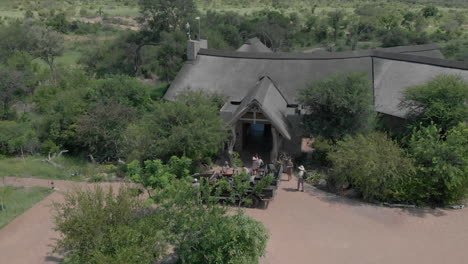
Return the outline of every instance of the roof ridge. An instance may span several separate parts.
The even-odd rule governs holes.
[[[254,59],[281,60],[336,60],[345,59],[368,58],[382,58],[410,62],[457,69],[468,70],[468,62],[449,60],[447,59],[435,58],[412,54],[405,53],[410,51],[404,51],[400,53],[383,51],[378,49],[335,53],[263,53],[241,52],[222,50],[217,50],[201,49],[199,55],[231,58]],[[424,45],[426,48],[432,44]],[[427,51],[432,49],[420,50],[423,51]]]

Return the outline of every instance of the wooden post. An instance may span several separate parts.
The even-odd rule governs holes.
[[[271,130],[273,142],[273,146],[270,155],[270,162],[274,164],[278,157],[278,153],[280,142],[280,140],[279,135],[276,129],[272,126]]]
[[[231,138],[228,144],[228,155],[230,163],[231,164],[233,164],[233,155],[234,149],[233,151],[236,141],[236,124],[235,124],[231,126]]]

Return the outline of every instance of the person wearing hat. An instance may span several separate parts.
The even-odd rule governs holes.
[[[299,191],[301,184],[302,186],[302,190],[300,191],[304,192],[304,183],[305,169],[302,164],[298,168],[299,170],[298,177],[297,190]]]

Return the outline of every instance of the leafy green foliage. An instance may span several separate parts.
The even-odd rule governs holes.
[[[338,142],[333,151],[328,154],[328,157],[332,163],[331,171],[328,180],[333,184],[339,187],[350,183],[355,189],[361,193],[364,199],[372,201],[404,201],[408,199],[405,184],[414,174],[414,167],[412,162],[398,145],[383,134],[373,132],[366,136],[360,135],[352,137],[348,136],[343,140]]]
[[[135,110],[130,107],[120,104],[114,101],[104,102],[95,106],[82,116],[80,118],[77,122],[77,139],[97,161],[109,161],[116,160],[123,156],[122,151],[123,140],[122,135],[131,121],[133,121],[136,116]]]
[[[227,208],[219,205],[210,195],[215,191],[208,181],[201,179],[199,187],[194,189],[188,181],[176,180],[173,185],[161,192],[155,200],[158,201],[158,205],[166,219],[166,230],[170,230],[175,252],[181,262],[186,263],[258,263],[260,257],[264,255],[268,238],[268,233],[263,224],[245,215],[240,211],[227,214]]]
[[[141,15],[140,21],[146,34],[151,36],[150,40],[158,40],[159,38],[158,34],[162,32],[169,32],[177,30],[183,30],[187,22],[192,20],[196,12],[196,7],[193,0],[139,0],[139,4]]]
[[[192,161],[185,157],[179,158],[174,156],[169,160],[168,164],[164,164],[162,160],[146,160],[143,167],[138,161],[133,161],[128,165],[127,170],[130,177],[134,182],[142,184],[147,189],[150,196],[152,195],[152,191],[159,191],[170,186],[176,178],[185,179],[190,176],[190,169],[192,165]]]
[[[468,107],[465,105],[468,100],[468,83],[459,76],[441,75],[435,78],[431,81],[425,84],[408,88],[404,92],[404,97],[400,107],[408,109],[408,118],[417,124],[421,123],[428,126],[432,121],[443,129],[447,130],[461,122],[466,122],[468,119]]]
[[[434,124],[415,130],[409,142],[409,151],[416,162],[418,175],[415,186],[418,195],[416,199],[425,203],[445,204],[449,203],[456,202],[467,197],[468,193],[468,127],[465,123],[461,123],[446,132],[444,132]]]
[[[6,120],[11,118],[14,114],[13,110],[11,109],[12,105],[25,95],[27,88],[24,82],[24,78],[22,72],[6,69],[0,69],[0,120]]]
[[[186,35],[181,31],[176,31],[171,34],[167,33],[162,34],[162,39],[158,47],[157,54],[156,58],[158,62],[157,68],[157,72],[160,77],[168,82],[174,79],[176,75],[179,71],[185,60],[186,46]]]
[[[348,73],[344,74],[336,74],[314,83],[308,88],[301,91],[300,103],[303,104],[307,111],[303,118],[305,129],[314,136],[319,136],[336,141],[348,134],[356,134],[370,129],[372,125],[374,114],[372,94],[372,88],[367,76],[362,73]]]
[[[145,208],[143,201],[134,196],[133,191],[127,187],[121,187],[115,194],[112,188],[106,190],[97,186],[94,190],[76,190],[66,194],[65,202],[61,204],[57,203],[54,206],[56,213],[54,220],[57,229],[63,236],[55,244],[55,250],[72,249],[67,256],[70,263],[105,263],[109,261],[113,263],[149,263],[162,258],[167,252],[168,244],[163,232],[164,224],[158,216],[154,214],[143,218],[141,214]]]
[[[0,154],[7,155],[24,153],[33,154],[38,147],[39,143],[36,134],[35,130],[31,127],[29,123],[20,123],[13,121],[0,121]]]
[[[191,183],[185,180],[174,179],[172,183],[166,186],[159,192],[155,193],[154,201],[157,201],[157,208],[153,210],[145,207],[143,200],[135,197],[132,189],[123,186],[117,193],[97,187],[93,190],[77,190],[67,194],[64,204],[55,204],[56,215],[55,217],[56,229],[63,234],[56,244],[56,250],[69,249],[68,259],[70,263],[151,263],[164,259],[170,247],[182,263],[258,263],[260,257],[264,255],[268,238],[268,232],[262,224],[240,212],[228,214],[227,208],[219,205],[209,198],[213,188],[206,180],[201,180],[199,187],[194,188]]]
[[[219,115],[217,105],[213,103],[209,95],[201,92],[191,92],[180,94],[175,102],[161,101],[156,104],[152,112],[143,118],[142,122],[136,126],[131,127],[127,134],[129,142],[128,150],[130,159],[137,159],[142,160],[156,158],[167,159],[172,156],[185,156],[193,160],[197,160],[217,154],[222,147],[228,135],[227,130]]]
[[[226,216],[215,218],[211,218],[209,231],[204,232],[191,242],[182,244],[177,251],[181,258],[186,263],[203,263],[212,264],[216,263],[239,264],[254,264],[259,263],[260,257],[264,255],[268,236],[266,229],[263,224],[249,217],[242,214],[237,214],[233,216]]]

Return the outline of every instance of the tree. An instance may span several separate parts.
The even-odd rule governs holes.
[[[164,32],[170,32],[178,30],[184,30],[186,23],[192,21],[197,11],[193,0],[139,0],[139,3],[141,16],[138,20],[143,27],[144,34],[148,36],[147,39],[151,41],[158,41],[161,33]]]
[[[274,51],[281,50],[287,50],[290,46],[289,41],[293,35],[296,30],[297,24],[296,18],[294,14],[291,14],[289,17],[277,11],[262,10],[254,14],[250,22],[253,27],[251,30],[254,31],[257,36],[268,46]]]
[[[33,26],[30,30],[29,35],[30,33],[34,42],[32,50],[33,55],[38,57],[45,61],[48,65],[50,69],[54,81],[57,81],[57,78],[55,68],[55,61],[56,57],[61,56],[64,50],[64,39],[62,35],[50,29],[38,26]]]
[[[129,158],[142,160],[158,158],[167,159],[173,155],[180,156],[185,156],[194,160],[199,160],[213,155],[223,148],[223,144],[227,139],[228,133],[224,123],[219,115],[219,109],[212,99],[210,95],[202,92],[188,92],[180,94],[175,102],[161,101],[156,104],[152,112],[145,116],[139,124],[130,128],[127,134]]]
[[[122,186],[117,193],[98,187],[92,190],[76,190],[67,194],[63,203],[54,205],[56,213],[54,220],[57,229],[61,234],[55,245],[55,250],[66,250],[68,259],[74,263],[138,263],[154,263],[165,259],[169,248],[174,252],[180,263],[205,263],[210,264],[221,263],[246,264],[257,263],[265,253],[269,234],[263,224],[243,214],[240,210],[228,213],[228,208],[217,203],[210,196],[214,187],[207,181],[201,178],[199,187],[194,188],[189,180],[173,178],[171,183],[163,187],[152,199],[157,202],[157,207],[147,207],[142,199],[137,196],[138,192],[126,186]]]
[[[264,255],[269,235],[263,224],[243,214],[241,210],[234,212],[229,212],[227,207],[219,205],[214,197],[209,196],[214,192],[213,187],[208,181],[202,178],[198,188],[192,187],[191,183],[183,180],[177,180],[170,186],[162,191],[155,199],[167,223],[165,229],[171,232],[173,240],[174,251],[181,263],[202,263],[213,264],[218,263],[253,264],[258,263],[260,257]]]
[[[344,140],[338,142],[332,151],[328,153],[328,157],[332,164],[329,181],[333,183],[338,187],[349,184],[359,192],[365,200],[390,202],[401,201],[408,201],[410,198],[406,190],[405,184],[414,174],[414,167],[412,162],[401,148],[384,134],[374,132],[367,135],[347,136]]]
[[[65,13],[61,12],[54,15],[51,15],[49,19],[46,21],[46,25],[56,31],[61,33],[65,34],[68,32],[70,24],[67,20],[66,15]]]
[[[61,237],[55,242],[55,251],[67,250],[67,258],[74,263],[135,263],[141,264],[150,263],[163,259],[167,252],[169,244],[167,234],[164,230],[166,224],[158,214],[144,214],[146,208],[143,201],[136,196],[133,190],[128,187],[123,186],[115,193],[112,188],[104,189],[98,186],[93,189],[82,190],[78,189],[66,194],[64,203],[54,203],[55,214],[54,218],[55,230],[61,233]]]
[[[437,7],[433,6],[425,6],[421,11],[422,15],[426,18],[430,17],[434,17],[437,16],[439,11]]]
[[[179,71],[183,64],[185,60],[186,48],[186,35],[181,31],[176,31],[172,33],[162,33],[162,39],[158,47],[157,56],[157,73],[160,78],[170,83]]]
[[[418,129],[415,128],[408,145],[410,153],[416,162],[418,175],[416,185],[418,195],[417,199],[425,203],[438,204],[447,204],[460,201],[467,197],[468,191],[468,127],[465,123],[461,123],[444,132],[433,123],[426,127],[422,126]]]
[[[26,94],[27,88],[24,82],[24,76],[21,72],[14,70],[8,69],[4,69],[0,68],[0,102],[1,106],[0,113],[0,120],[4,120],[8,119],[12,117],[12,112],[11,108],[13,104],[23,96]]]
[[[136,115],[135,109],[121,104],[113,100],[107,100],[97,104],[85,114],[81,116],[77,123],[77,140],[83,144],[88,152],[98,161],[113,161],[117,160],[123,156],[122,150],[123,138],[122,136],[128,125],[135,119]]]
[[[260,257],[265,254],[266,243],[268,239],[268,234],[266,229],[262,223],[242,214],[237,214],[233,216],[226,216],[214,218],[210,218],[210,227],[206,230],[199,230],[203,232],[192,240],[187,241],[178,246],[177,251],[184,263],[202,263],[213,264],[217,263],[238,264],[258,264]]]
[[[75,154],[79,152],[82,148],[81,144],[78,142],[76,132],[78,119],[85,113],[89,106],[89,102],[86,99],[89,89],[95,84],[83,73],[75,69],[71,72],[64,72],[63,77],[57,84],[39,86],[34,95],[34,99],[39,113],[44,116],[39,122],[38,134],[42,142],[50,141],[61,148],[64,148]]]
[[[343,11],[341,10],[335,10],[328,13],[328,23],[331,28],[332,28],[333,36],[333,40],[335,43],[338,39],[339,34],[346,22],[345,19],[345,15]]]
[[[35,131],[30,124],[26,123],[21,123],[13,121],[0,121],[0,154],[3,155],[23,154],[25,153],[33,154],[38,147],[39,143]]]
[[[314,136],[319,136],[336,141],[348,134],[355,134],[369,130],[371,128],[374,115],[374,108],[371,85],[367,76],[363,73],[353,72],[355,73],[336,74],[319,81],[313,83],[307,88],[300,92],[300,103],[304,106],[307,112],[303,117],[305,129]]]
[[[401,25],[402,18],[398,13],[394,12],[386,12],[388,13],[382,15],[379,17],[379,21],[384,30],[388,32],[396,29]]]
[[[134,40],[136,33],[131,32],[124,34],[113,40],[109,41],[105,41],[92,46],[92,48],[85,51],[79,61],[80,63],[85,65],[87,72],[94,74],[98,77],[103,77],[109,74],[123,74],[133,76],[137,73],[138,66],[136,65],[138,44]]]
[[[458,76],[443,75],[439,75],[429,82],[421,85],[410,87],[404,91],[403,98],[400,107],[408,111],[407,116],[409,120],[416,124],[421,123],[427,126],[433,122],[445,131],[461,122],[466,122],[468,119],[468,107],[465,105],[468,100],[468,82],[464,81],[462,77]]]
[[[151,108],[152,102],[150,92],[152,87],[149,85],[136,78],[123,75],[108,75],[104,78],[94,81],[95,85],[91,86],[87,96],[92,103],[100,104],[105,101],[114,101],[119,104],[138,110],[140,114],[147,111]]]

